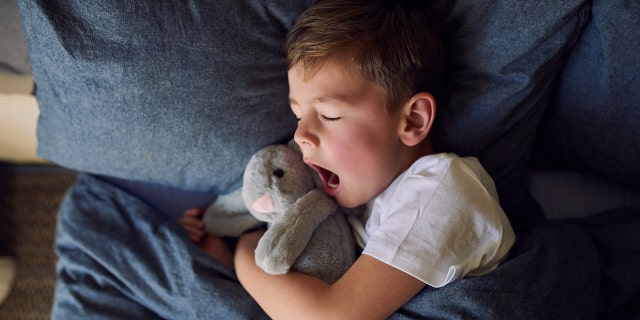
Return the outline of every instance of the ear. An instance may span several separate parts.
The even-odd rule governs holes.
[[[426,138],[430,131],[433,123],[436,111],[436,103],[434,98],[431,94],[424,92],[420,92],[411,97],[402,108],[402,115],[403,119],[400,130],[400,138],[403,143],[408,146],[414,146],[418,144]]]

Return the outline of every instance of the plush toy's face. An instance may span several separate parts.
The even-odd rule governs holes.
[[[300,155],[285,145],[272,145],[261,150],[252,157],[244,172],[242,195],[246,206],[256,218],[268,222],[272,221],[273,219],[310,190],[314,188],[314,183],[312,172],[303,162]]]

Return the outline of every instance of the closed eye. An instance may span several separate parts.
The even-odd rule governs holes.
[[[321,116],[323,120],[330,121],[336,121],[340,119],[342,117],[328,117],[323,115]]]

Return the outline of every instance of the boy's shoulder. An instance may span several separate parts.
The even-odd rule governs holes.
[[[466,181],[473,180],[479,182],[497,199],[498,196],[495,190],[495,184],[492,178],[476,157],[462,157],[452,153],[436,153],[430,155],[424,156],[414,162],[410,168],[403,173],[402,177],[416,177],[435,178],[438,180],[446,180],[458,185],[465,185]],[[398,180],[404,180],[403,178]]]
[[[427,168],[432,168],[447,169],[453,167],[470,167],[474,169],[479,168],[483,170],[482,166],[479,161],[476,157],[461,157],[456,154],[452,153],[436,153],[424,156],[415,161],[409,169],[409,170],[421,170]]]

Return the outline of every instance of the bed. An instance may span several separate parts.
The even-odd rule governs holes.
[[[289,140],[296,120],[288,111],[286,71],[281,42],[287,30],[310,1],[232,1],[138,2],[56,0],[52,1],[19,0],[19,6],[36,87],[35,94],[40,112],[37,127],[37,156],[81,173],[60,207],[55,249],[59,259],[52,319],[68,319],[92,317],[142,319],[216,317],[234,319],[267,318],[236,281],[235,274],[191,244],[174,219],[186,208],[206,204],[240,187],[242,171],[250,156],[265,145]],[[640,89],[637,22],[640,15],[640,5],[635,2],[551,1],[519,4],[496,0],[442,1],[449,62],[446,94],[439,107],[435,148],[478,157],[496,181],[502,204],[520,238],[509,260],[487,276],[464,279],[440,289],[426,288],[391,318],[504,319],[629,319],[640,316],[640,276],[640,195]]]

